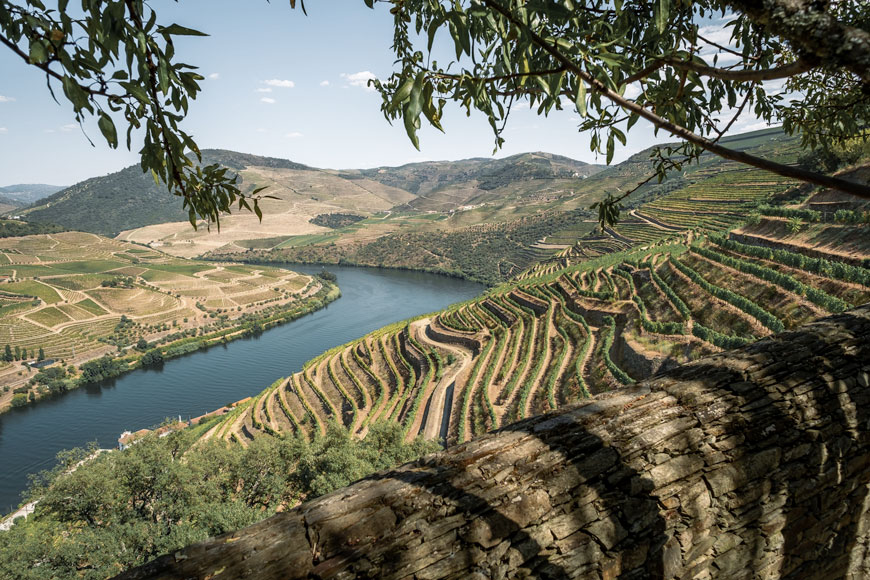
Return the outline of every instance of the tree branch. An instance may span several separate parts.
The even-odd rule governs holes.
[[[835,189],[870,200],[870,186],[829,176],[819,174],[754,156],[744,152],[729,149],[657,115],[651,111],[623,97],[610,89],[554,47],[494,0],[483,0],[484,4],[499,13],[527,34],[535,43],[597,92],[624,109],[649,121],[656,127],[667,131],[675,136],[724,158],[766,170],[776,174]]]
[[[803,54],[809,54],[828,64],[847,69],[860,77],[865,85],[870,83],[870,32],[844,24],[823,7],[819,9],[819,4],[829,4],[803,0],[726,0],[725,4],[747,15],[755,24],[764,28],[769,32],[788,41]]]
[[[802,58],[791,63],[770,69],[748,69],[732,70],[698,64],[694,62],[668,59],[662,62],[677,69],[695,72],[702,76],[714,77],[723,80],[741,82],[772,80],[786,78],[812,70],[817,64],[806,58]]]

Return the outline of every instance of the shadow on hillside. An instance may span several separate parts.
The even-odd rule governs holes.
[[[710,536],[727,531],[739,533],[741,540],[727,558],[739,566],[726,573],[717,561],[718,572],[730,578],[749,578],[761,573],[783,578],[829,578],[845,576],[862,540],[860,526],[867,493],[869,459],[855,448],[865,445],[870,421],[870,395],[853,379],[866,354],[845,348],[841,335],[799,331],[766,340],[749,348],[751,358],[762,357],[771,370],[754,382],[726,356],[705,360],[668,373],[668,379],[701,382],[692,397],[717,393],[732,407],[720,420],[727,436],[743,437],[741,456],[731,464],[746,469],[735,478],[743,482],[713,503]],[[673,525],[667,527],[651,480],[628,466],[618,451],[574,424],[568,433],[552,430],[534,434],[525,422],[502,429],[536,436],[551,451],[561,454],[577,476],[571,485],[597,497],[599,521],[574,521],[576,529],[593,530],[594,541],[577,548],[589,551],[589,561],[622,560],[622,574],[613,577],[660,578],[680,567],[680,547],[672,538]],[[471,521],[480,520],[494,537],[487,549],[505,540],[523,556],[522,567],[541,579],[576,577],[577,568],[567,569],[560,561],[566,556],[535,539],[521,518],[504,515],[504,505],[495,505],[470,490],[488,487],[462,477],[462,489],[446,478],[450,463],[440,472],[421,479],[420,474],[390,472],[374,478],[397,479],[425,489]],[[475,550],[468,541],[465,549],[452,556],[472,569]],[[710,449],[702,439],[685,450],[704,456],[710,466]],[[410,564],[402,553],[395,553],[393,562],[385,562],[385,570],[405,567]],[[760,457],[776,457],[768,472],[757,472]],[[781,390],[799,389],[811,381],[815,387],[784,399]],[[848,379],[828,385],[821,377],[824,373]],[[683,513],[681,517],[689,528],[694,522]],[[584,559],[571,556],[572,565]],[[704,410],[695,405],[696,415]]]

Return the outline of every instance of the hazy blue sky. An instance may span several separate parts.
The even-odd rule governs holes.
[[[223,148],[290,159],[318,167],[344,168],[402,164],[415,161],[491,156],[494,142],[486,121],[478,115],[467,119],[463,111],[449,104],[444,123],[446,135],[424,127],[419,152],[411,145],[400,123],[390,127],[379,110],[380,97],[364,85],[369,75],[388,76],[392,70],[392,18],[382,5],[371,11],[360,1],[336,0],[308,0],[308,16],[289,8],[286,0],[180,0],[152,0],[162,23],[176,22],[211,34],[208,38],[180,39],[177,48],[181,61],[200,66],[200,72],[207,78],[184,126],[203,148]],[[74,120],[69,103],[55,104],[45,87],[45,77],[0,46],[0,185],[19,183],[48,183],[62,185],[113,172],[138,161],[136,152],[108,149],[94,124],[84,126],[96,145],[92,147]],[[541,149],[589,162],[604,162],[589,151],[587,136],[578,133],[576,111],[555,112],[545,119],[526,109],[515,109],[505,135],[507,142],[497,157]],[[641,121],[630,134],[628,146],[617,151],[616,162],[653,144],[652,130]],[[737,130],[753,128],[754,119],[745,119]]]

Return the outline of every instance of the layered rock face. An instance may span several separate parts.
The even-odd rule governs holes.
[[[381,473],[237,532],[193,546],[121,575],[126,579],[235,578],[281,579],[298,578],[690,578],[694,579],[787,578],[816,579],[870,577],[870,309],[870,305],[675,369],[629,389],[601,395],[583,404],[527,420],[387,473]]]

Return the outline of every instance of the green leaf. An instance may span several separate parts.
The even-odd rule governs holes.
[[[586,117],[587,113],[586,102],[586,91],[585,82],[581,79],[577,78],[578,85],[575,97],[575,103],[578,112],[582,117]]]
[[[132,96],[141,102],[146,103],[151,102],[145,90],[138,83],[132,82],[120,82],[119,84]]]
[[[391,102],[391,107],[396,107],[407,99],[410,95],[415,80],[409,76],[399,87],[396,91]]]
[[[671,0],[659,0],[656,6],[654,15],[657,28],[660,33],[664,32],[668,24],[669,10]]]
[[[162,33],[179,36],[209,36],[208,34],[192,29],[181,26],[177,24],[172,24],[167,27],[162,27],[158,30]]]
[[[98,122],[98,126],[106,140],[112,148],[117,148],[118,144],[117,133],[114,123],[110,117],[106,113],[101,113]]]
[[[29,58],[31,63],[36,64],[44,64],[48,59],[48,54],[42,40],[35,40],[30,46]]]

